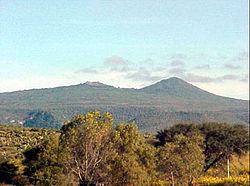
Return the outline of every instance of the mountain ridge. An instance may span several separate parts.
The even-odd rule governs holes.
[[[247,124],[249,121],[247,116],[248,110],[248,105],[249,101],[220,96],[210,93],[199,88],[178,78],[168,78],[160,81],[140,89],[128,88],[118,88],[98,82],[87,82],[75,85],[57,87],[53,88],[35,89],[6,93],[0,93],[0,123],[10,123],[10,121],[23,121],[31,113],[38,110],[42,111],[46,111],[52,114],[57,122],[62,123],[70,119],[77,114],[83,114],[91,110],[99,110],[103,112],[110,111],[114,116],[116,122],[135,120],[140,129],[151,130],[154,128],[163,128],[176,122],[185,122],[226,121],[232,123],[242,123]]]
[[[171,78],[163,79],[154,83],[141,88],[126,88],[116,87],[112,85],[110,85],[97,81],[87,81],[83,83],[76,84],[63,86],[59,86],[42,88],[37,88],[29,89],[19,90],[4,92],[0,92],[0,96],[2,94],[9,94],[18,92],[22,92],[31,91],[52,89],[59,88],[67,88],[71,87],[82,86],[86,85],[92,87],[106,87],[118,89],[131,90],[138,90],[147,93],[164,93],[164,91],[155,90],[154,92],[151,92],[146,89],[149,89],[160,84],[170,83],[172,84],[176,83],[184,85],[188,85],[194,87],[198,90],[211,94],[214,96],[217,96],[230,99],[237,100],[245,101],[249,101],[250,100],[236,98],[224,96],[222,95],[218,95],[202,89],[180,78],[176,77],[169,77]]]

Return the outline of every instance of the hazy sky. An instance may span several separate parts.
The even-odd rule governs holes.
[[[0,92],[46,87],[51,87],[82,83],[86,81],[98,81],[115,86],[140,88],[165,78],[176,76],[213,93],[237,98],[248,99],[249,90],[248,83],[248,63],[249,59],[248,48],[248,0],[242,0],[151,0],[115,0],[111,1],[79,0],[0,0]]]

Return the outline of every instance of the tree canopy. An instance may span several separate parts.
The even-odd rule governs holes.
[[[23,126],[28,127],[45,128],[60,128],[61,126],[55,119],[53,115],[50,112],[46,111],[34,111],[30,113],[29,114],[27,118],[26,118],[24,123]]]
[[[78,115],[68,122],[59,130],[52,130],[32,128],[26,128],[18,127],[14,130],[9,127],[5,129],[0,128],[0,148],[2,149],[0,163],[0,182],[3,182],[16,185],[27,185],[31,184],[38,185],[95,185],[99,184],[110,185],[140,185],[187,184],[191,185],[199,178],[203,175],[209,175],[211,171],[219,168],[221,172],[225,172],[222,168],[225,164],[225,159],[230,159],[234,162],[236,156],[241,156],[247,152],[249,143],[247,128],[241,125],[231,125],[224,123],[180,124],[174,125],[162,131],[159,131],[157,135],[143,134],[139,131],[135,123],[120,123],[114,127],[113,118],[110,113],[104,113],[102,114],[98,111],[93,111],[83,115]],[[248,175],[249,171],[245,169],[237,171],[239,174],[243,173]],[[15,153],[7,152],[10,151],[18,150],[21,152]]]
[[[205,160],[204,171],[206,171],[210,168],[214,166],[224,162],[225,159],[230,158],[234,154],[240,155],[248,151],[249,144],[248,131],[246,126],[242,125],[233,125],[225,123],[219,123],[212,122],[208,123],[204,123],[199,125],[193,124],[178,124],[161,131],[160,130],[156,136],[159,141],[158,145],[162,146],[163,145],[174,140],[174,136],[181,134],[185,136],[191,136],[196,133],[198,133],[204,136],[204,150]]]

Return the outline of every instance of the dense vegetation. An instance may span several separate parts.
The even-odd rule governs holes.
[[[120,123],[114,127],[114,120],[110,113],[101,114],[97,111],[89,112],[85,115],[78,115],[64,125],[59,131],[46,129],[35,129],[19,127],[1,126],[1,148],[5,149],[0,163],[0,182],[9,184],[22,185],[27,185],[31,184],[40,185],[93,185],[97,184],[116,185],[166,185],[170,184],[183,185],[205,185],[209,183],[218,184],[235,184],[248,185],[249,170],[248,161],[248,149],[249,141],[247,128],[242,125],[232,125],[224,123],[178,124],[160,131],[156,136],[149,134],[141,134],[138,129],[135,123]],[[231,162],[230,169],[231,178],[225,179],[226,173],[226,163],[228,159]],[[14,147],[11,151],[16,151],[16,153],[10,152],[6,146]],[[37,141],[34,143],[28,143],[32,141]],[[214,177],[215,175],[221,179]]]
[[[32,148],[40,144],[45,140],[51,135],[59,135],[58,131],[54,130],[46,129],[31,128],[21,127],[17,127],[5,125],[0,125],[0,155],[1,161],[4,160],[16,158],[22,158],[23,156],[23,152],[24,152],[28,149]]]
[[[222,122],[248,124],[248,101],[233,99],[214,95],[198,88],[178,78],[171,78],[141,89],[126,89],[118,88],[98,83],[93,84],[88,83],[71,86],[45,89],[29,90],[0,94],[0,122],[8,124],[21,124],[28,121],[25,125],[32,126],[28,120],[34,112],[39,111],[43,113],[48,113],[54,118],[55,122],[51,124],[49,119],[46,123],[43,118],[43,126],[38,125],[38,127],[58,127],[58,123],[62,126],[64,122],[69,120],[74,116],[79,114],[81,115],[86,113],[90,110],[99,110],[102,112],[109,112],[113,114],[115,124],[122,122],[130,122],[135,121],[141,131],[156,132],[165,127],[180,122],[193,122],[197,123],[210,122]]]
[[[46,111],[35,111],[28,114],[30,115],[23,121],[25,121],[23,125],[23,126],[28,127],[45,128],[59,128],[60,126],[51,113]]]

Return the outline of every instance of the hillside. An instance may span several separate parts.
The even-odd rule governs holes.
[[[190,84],[179,78],[174,77],[169,79],[163,80],[152,85],[139,89],[143,92],[153,94],[160,94],[177,98],[189,99],[208,100],[214,100],[225,99],[225,96],[224,98],[213,94],[203,90]]]
[[[14,126],[0,125],[0,162],[4,160],[10,159],[15,157],[16,158],[22,158],[23,156],[23,152],[38,145],[43,141],[50,135],[57,135],[60,133],[59,132],[53,129],[39,129],[20,127]]]
[[[45,111],[50,112],[59,124],[71,119],[74,115],[86,113],[87,111],[96,109],[102,112],[110,111],[115,118],[115,122],[126,121],[135,121],[141,130],[152,132],[178,122],[195,122],[214,121],[234,123],[239,123],[248,124],[248,101],[229,98],[215,95],[198,88],[178,78],[170,78],[156,83],[147,87],[140,89],[128,89],[118,88],[97,82],[88,82],[76,85],[52,88],[27,90],[0,94],[0,123],[13,123],[11,124],[25,123],[30,114],[35,111]]]

